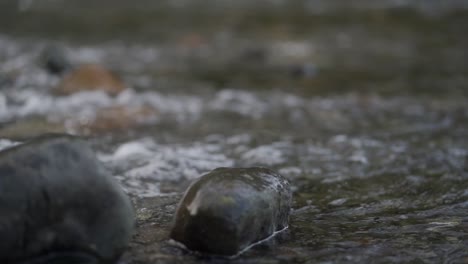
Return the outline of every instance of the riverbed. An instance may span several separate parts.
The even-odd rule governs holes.
[[[87,137],[98,157],[119,181],[134,203],[137,217],[137,231],[121,263],[429,263],[468,263],[468,257],[468,69],[468,36],[465,28],[468,22],[468,4],[464,1],[352,1],[240,1],[143,1],[133,4],[122,1],[3,1],[0,5],[0,148],[5,148],[45,133],[70,133]],[[275,169],[290,181],[294,192],[293,207],[289,229],[233,260],[203,258],[186,252],[168,242],[168,235],[178,201],[190,182],[213,168],[261,166]],[[62,79],[46,71],[40,61],[41,50],[52,44],[63,47],[68,58],[76,65],[92,63],[103,65],[120,76],[127,88],[116,96],[99,91],[88,91],[60,97],[52,92]]]

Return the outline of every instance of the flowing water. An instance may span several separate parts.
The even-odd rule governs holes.
[[[140,1],[134,4],[124,1],[7,1],[0,2],[0,148],[5,148],[46,132],[66,132],[87,136],[103,162],[120,181],[136,204],[138,231],[121,263],[468,263],[468,34],[468,2],[464,1],[290,1]],[[192,255],[172,245],[167,238],[173,215],[181,194],[191,181],[205,172],[224,166],[263,166],[276,169],[290,180],[295,193],[289,229],[233,260],[211,259]],[[99,63],[118,73],[129,87],[116,97],[97,91],[58,97],[51,92],[61,79],[48,73],[40,64],[40,51],[52,42],[65,47],[67,55],[74,64]],[[141,114],[141,109],[152,109]]]

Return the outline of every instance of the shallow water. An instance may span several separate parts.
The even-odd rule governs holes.
[[[294,191],[294,206],[289,230],[231,261],[237,263],[468,263],[468,131],[467,82],[468,40],[464,25],[468,22],[467,1],[353,1],[352,5],[337,1],[238,1],[234,3],[222,1],[200,8],[200,1],[178,1],[179,5],[159,1],[141,8],[118,0],[111,9],[105,1],[67,1],[67,10],[63,0],[30,2],[2,1],[0,7],[0,148],[5,148],[46,132],[67,132],[88,136],[100,158],[132,196],[137,209],[138,231],[122,263],[185,263],[228,262],[221,259],[208,259],[190,255],[167,242],[168,231],[180,195],[191,181],[205,172],[221,166],[267,166],[277,170],[291,181]],[[120,74],[129,88],[115,98],[100,92],[88,92],[59,98],[50,92],[60,80],[40,67],[38,55],[43,47],[55,40],[66,47],[66,53],[74,63],[100,63]],[[115,118],[102,119],[101,112],[113,108],[138,109],[144,107],[154,109],[150,114],[137,117],[131,122],[117,122]],[[183,2],[189,2],[199,8],[189,8]]]

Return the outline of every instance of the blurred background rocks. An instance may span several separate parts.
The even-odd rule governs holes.
[[[18,1],[6,0],[1,3],[0,31],[17,36],[38,37],[84,44],[110,42],[129,48],[142,45],[156,53],[144,58],[141,64],[155,56],[159,58],[144,70],[157,78],[177,83],[183,80],[207,83],[215,87],[232,86],[242,86],[284,89],[299,89],[311,94],[323,94],[352,91],[376,92],[387,94],[410,93],[466,94],[466,74],[468,57],[466,49],[468,42],[464,29],[468,19],[467,2],[462,0],[430,1],[382,0],[378,1],[332,1],[312,0],[290,1],[265,0],[251,1],[203,1],[199,0],[181,1],[153,1],[141,0],[136,3],[125,1],[78,1],[48,0],[40,1],[26,0]],[[135,61],[114,62],[113,66],[127,73],[137,67]]]

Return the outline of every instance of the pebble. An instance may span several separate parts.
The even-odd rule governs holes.
[[[279,231],[287,228],[292,196],[290,186],[287,180],[280,175],[267,168],[251,167],[253,168],[218,168],[204,175],[194,182],[187,190],[178,207],[170,237],[177,242],[181,243],[187,248],[194,251],[212,255],[234,256],[243,252],[252,245],[269,237]]]
[[[65,75],[61,82],[54,91],[57,95],[68,95],[84,91],[91,91],[100,90],[110,95],[114,96],[125,90],[126,86],[121,79],[116,76],[104,67],[96,64],[86,64],[78,67]]]
[[[123,252],[132,235],[134,227],[134,212],[130,201],[117,182],[104,168],[96,158],[92,151],[82,139],[66,135],[47,135],[7,149],[0,152],[0,263],[107,263],[117,259]],[[81,259],[87,262],[76,262]]]
[[[66,55],[64,48],[56,44],[52,44],[54,45],[49,45],[44,48],[41,53],[39,57],[42,65],[49,73],[59,75],[71,70],[72,66],[71,63]]]
[[[157,110],[149,106],[128,107],[126,106],[114,106],[98,110],[94,118],[91,122],[82,124],[77,130],[85,134],[94,134],[105,133],[111,131],[125,131],[143,124],[149,120],[154,120],[157,118],[158,114]]]

